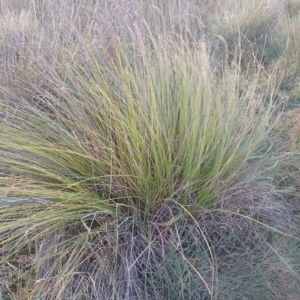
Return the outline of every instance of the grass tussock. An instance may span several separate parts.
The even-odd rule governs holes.
[[[279,1],[258,6],[249,1],[237,7],[229,0],[223,5],[192,1],[177,1],[170,3],[129,1],[125,4],[109,1],[84,1],[58,3],[30,0],[24,7],[19,3],[1,1],[0,38],[0,250],[0,286],[4,299],[295,299],[300,291],[298,258],[299,237],[298,170],[297,110],[282,114],[282,106],[286,109],[295,90],[282,86],[289,76],[298,76],[295,28],[298,22],[294,12],[296,7],[291,1],[285,5]],[[285,50],[281,45],[285,35],[278,33],[281,27],[289,33]],[[251,18],[247,18],[250,9],[258,10]]]

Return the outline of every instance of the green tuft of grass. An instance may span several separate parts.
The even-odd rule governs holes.
[[[108,1],[97,3],[87,0],[80,3],[66,2],[60,7],[53,3],[29,1],[27,11],[18,6],[19,13],[12,13],[10,5],[0,7],[6,17],[0,20],[0,35],[3,41],[0,51],[0,113],[0,274],[4,281],[0,285],[5,297],[16,299],[257,299],[263,292],[270,298],[285,298],[298,293],[299,268],[296,263],[299,219],[291,200],[284,198],[294,184],[293,195],[298,195],[296,190],[297,172],[286,180],[282,179],[290,170],[284,160],[290,155],[297,159],[290,145],[281,146],[286,142],[279,120],[281,103],[274,101],[278,94],[278,78],[274,65],[281,66],[281,60],[266,65],[256,55],[256,47],[262,47],[262,39],[268,39],[279,17],[278,9],[263,6],[251,7],[258,13],[246,19],[250,5],[240,6],[234,16],[226,15],[224,20],[230,24],[230,30],[224,34],[213,32],[223,45],[212,45],[205,28],[215,29],[212,16],[221,9],[218,5],[174,2],[165,4],[155,1],[144,4],[133,0],[127,6]],[[243,68],[243,60],[250,52],[255,62],[261,61],[256,67]],[[220,58],[211,51],[216,46],[216,52],[225,50],[226,61],[213,61]],[[255,47],[244,54],[241,36]],[[296,54],[291,50],[286,55],[291,60]],[[236,12],[230,0],[225,6]],[[204,19],[201,10],[213,14]],[[229,65],[229,56],[233,57],[234,63]],[[222,70],[216,70],[216,66],[222,65]]]

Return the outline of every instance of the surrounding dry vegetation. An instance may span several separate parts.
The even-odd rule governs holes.
[[[0,0],[0,288],[3,300],[14,299],[114,299],[118,300],[149,299],[204,300],[208,299],[241,300],[300,299],[300,137],[300,0],[224,0],[125,1],[111,0]]]

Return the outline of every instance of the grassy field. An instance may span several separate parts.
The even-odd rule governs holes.
[[[300,25],[300,0],[223,0],[126,1],[108,0],[0,0],[0,299],[47,299],[184,300],[296,300],[300,298]]]

